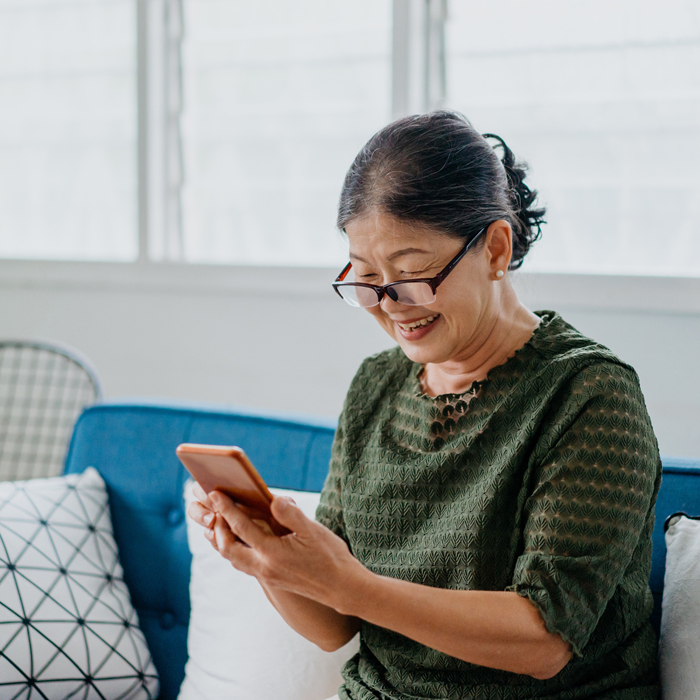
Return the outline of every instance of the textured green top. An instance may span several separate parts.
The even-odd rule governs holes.
[[[464,394],[430,397],[420,392],[420,367],[396,348],[366,359],[350,387],[336,435],[329,472],[316,518],[346,540],[355,557],[374,573],[440,588],[514,591],[530,599],[540,610],[548,629],[570,642],[575,656],[556,677],[544,680],[470,664],[434,650],[400,634],[363,622],[360,652],[345,665],[341,700],[424,698],[484,700],[603,698],[645,700],[658,697],[655,635],[648,621],[653,604],[649,587],[653,509],[662,473],[658,449],[635,371],[606,348],[585,337],[552,312],[546,311],[530,341],[511,358]]]

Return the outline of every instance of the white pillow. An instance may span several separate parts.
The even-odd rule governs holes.
[[[188,541],[193,557],[190,584],[191,610],[188,635],[189,659],[186,666],[186,675],[177,700],[323,700],[336,694],[342,682],[340,671],[343,664],[357,651],[359,645],[357,637],[337,652],[324,652],[290,628],[269,602],[256,580],[236,570],[214,550],[203,534],[202,528],[187,518]],[[270,489],[277,495],[290,495],[306,515],[313,519],[320,494]],[[185,498],[187,505],[193,498],[191,490],[192,481],[185,486]]]
[[[0,698],[39,697],[58,700],[70,697],[142,700],[157,698],[159,690],[157,675],[124,581],[113,534],[105,484],[96,469],[89,468],[81,474],[45,479],[0,483]]]
[[[700,697],[700,522],[683,516],[672,520],[665,536],[667,549],[667,554],[662,605],[659,653],[662,694],[663,700],[687,700]]]

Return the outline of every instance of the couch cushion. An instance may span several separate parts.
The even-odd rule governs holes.
[[[184,675],[190,606],[188,589],[191,558],[187,544],[182,491],[187,474],[175,454],[175,447],[182,442],[237,444],[244,448],[263,477],[271,486],[320,491],[326,474],[335,422],[330,420],[287,416],[246,409],[126,401],[101,404],[87,409],[77,421],[66,463],[65,473],[81,472],[89,466],[95,466],[107,484],[116,539],[128,587],[161,680],[161,699],[175,700]]]

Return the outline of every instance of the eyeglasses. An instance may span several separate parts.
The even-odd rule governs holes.
[[[338,295],[353,307],[369,308],[380,304],[385,294],[395,302],[411,306],[420,306],[433,303],[436,299],[436,290],[488,227],[483,227],[447,265],[439,274],[431,278],[420,278],[393,282],[382,286],[353,282],[343,282],[352,267],[352,262],[348,263],[338,276],[332,285]]]

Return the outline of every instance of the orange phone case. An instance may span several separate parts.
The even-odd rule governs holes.
[[[275,521],[270,511],[270,507],[273,497],[264,481],[241,448],[233,446],[224,446],[184,443],[177,446],[176,453],[185,467],[206,493],[217,490],[230,496],[251,517],[264,519],[277,536],[289,534],[289,530]]]

